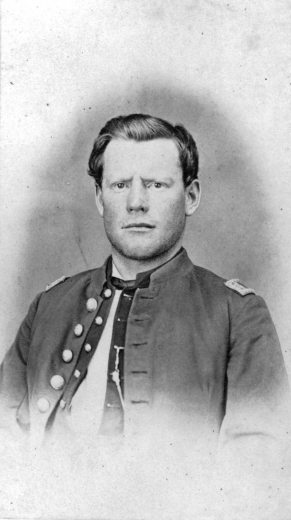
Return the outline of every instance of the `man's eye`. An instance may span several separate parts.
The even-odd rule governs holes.
[[[159,190],[165,187],[164,183],[158,182],[152,182],[148,185],[149,189],[151,187],[154,189]]]
[[[117,183],[113,185],[113,189],[116,191],[122,191],[125,187],[126,186],[125,182],[120,182],[118,183]]]

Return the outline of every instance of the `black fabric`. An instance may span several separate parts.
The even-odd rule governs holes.
[[[116,369],[117,354],[119,357],[117,368],[119,372],[120,386],[122,397],[124,390],[124,353],[126,330],[128,317],[132,303],[136,288],[130,289],[126,288],[120,296],[119,303],[115,314],[112,334],[112,338],[109,356],[107,379],[107,387],[102,421],[99,433],[102,435],[115,435],[123,432],[124,414],[121,401],[116,383],[114,381],[112,376]]]
[[[126,280],[126,281],[119,278],[115,277],[112,276],[110,280],[112,285],[117,289],[119,290],[123,290],[125,288],[131,288],[135,286],[136,282],[136,280]]]

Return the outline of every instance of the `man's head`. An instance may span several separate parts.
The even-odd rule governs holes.
[[[196,146],[192,136],[181,126],[175,127],[160,119],[142,115],[131,115],[131,116],[115,118],[108,122],[101,131],[95,143],[89,162],[89,174],[95,178],[97,207],[104,220],[105,230],[112,247],[113,256],[146,265],[151,262],[160,263],[175,254],[181,246],[186,217],[192,215],[199,205],[200,195],[199,183],[197,179],[198,157]]]
[[[89,161],[89,167],[88,174],[94,178],[97,185],[102,186],[104,163],[104,153],[108,144],[113,139],[117,139],[132,140],[137,142],[150,141],[156,139],[171,139],[176,145],[178,150],[180,163],[182,169],[184,186],[187,186],[194,180],[198,178],[198,153],[195,141],[189,132],[181,125],[174,126],[162,119],[142,114],[134,114],[126,116],[120,116],[109,120],[101,130],[98,137],[95,142],[93,148]]]

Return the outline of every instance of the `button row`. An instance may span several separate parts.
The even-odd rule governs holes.
[[[50,403],[47,399],[43,398],[39,398],[37,402],[37,406],[40,412],[42,413],[46,413],[50,408]],[[60,402],[60,406],[63,410],[65,408],[66,404],[67,403],[63,400],[61,400]]]
[[[60,390],[64,387],[65,381],[65,379],[60,375],[53,375],[50,381],[51,386],[56,390]],[[47,399],[43,398],[39,398],[37,402],[37,405],[40,412],[44,413],[48,411],[50,407],[50,403]],[[75,370],[74,375],[77,378],[79,378],[81,374],[80,370]],[[62,400],[61,399],[60,404],[61,408],[65,408],[66,402]],[[90,348],[91,350],[91,345],[87,344],[87,350],[89,346]]]
[[[59,390],[63,388],[65,383],[65,379],[60,375],[53,375],[50,381],[51,386],[56,390]],[[37,406],[40,412],[45,413],[50,409],[50,402],[44,398],[40,398],[37,402]],[[89,298],[86,303],[86,307],[89,312],[94,312],[97,308],[98,304],[95,298]],[[62,353],[62,358],[65,363],[70,363],[73,358],[73,353],[70,349],[65,349]],[[80,337],[84,330],[83,324],[77,324],[74,329],[75,336]],[[103,322],[103,320],[100,316],[96,316],[95,321],[96,325],[100,326]],[[111,298],[112,292],[109,288],[104,291],[105,298]],[[92,347],[88,342],[85,346],[85,351],[89,353],[92,349]],[[81,372],[77,368],[74,372],[74,376],[79,379]],[[61,400],[60,403],[61,408],[65,408],[66,404],[65,400]]]
[[[97,302],[94,298],[90,298],[87,302],[86,305],[89,312],[96,310],[97,306]],[[83,334],[84,328],[82,324],[77,324],[74,329],[74,332],[75,336],[79,337]],[[103,319],[100,315],[95,318],[95,323],[99,326],[103,324]],[[111,296],[112,292],[110,289],[106,289],[104,293],[104,295],[108,298]]]
[[[78,337],[80,337],[82,334],[84,329],[82,325],[81,324],[77,324],[74,329],[74,334]],[[95,318],[95,322],[98,326],[102,325],[103,321],[102,317],[98,316]]]

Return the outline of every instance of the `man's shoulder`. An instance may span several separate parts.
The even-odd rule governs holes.
[[[193,271],[201,288],[214,292],[217,291],[226,295],[236,294],[243,298],[249,295],[257,295],[254,289],[244,284],[240,279],[236,278],[224,278],[209,270],[200,266],[193,265]]]
[[[92,284],[97,288],[102,285],[105,279],[105,264],[103,266],[88,270],[77,273],[70,276],[62,276],[51,282],[45,286],[41,294],[46,299],[50,299],[56,296],[58,297],[63,294],[66,294],[72,291],[78,292],[82,292],[84,289]]]
[[[270,318],[265,300],[259,295],[257,295],[253,288],[246,285],[237,278],[226,279],[202,267],[193,265],[193,275],[196,281],[194,295],[197,290],[202,298],[203,304],[206,308],[211,309],[211,312],[215,312],[219,309],[224,310],[233,318],[237,316],[247,316],[251,317],[255,315],[259,315],[268,321]]]
[[[92,270],[88,270],[77,273],[73,275],[68,276],[64,275],[60,277],[46,285],[45,290],[45,292],[51,291],[53,289],[61,285],[63,288],[67,288],[70,286],[83,281],[84,282],[89,279],[90,279],[92,275],[96,270],[97,269],[90,269]]]

